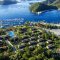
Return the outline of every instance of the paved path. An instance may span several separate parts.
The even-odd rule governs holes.
[[[6,40],[6,43],[12,47],[14,52],[15,50],[16,52],[16,49],[10,41]]]

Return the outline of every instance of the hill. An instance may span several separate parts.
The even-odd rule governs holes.
[[[60,8],[60,0],[47,0],[42,3],[46,4],[50,5],[49,4],[54,6],[58,6],[56,7]]]
[[[45,11],[47,10],[58,9],[56,6],[46,4],[38,2],[39,3],[35,3],[30,6],[30,11],[34,12],[33,13]]]
[[[46,29],[42,28],[42,24],[38,23],[34,24],[35,23],[27,23],[21,26],[18,26],[12,27],[5,29],[0,29],[0,60],[57,60],[55,59],[60,60],[60,54],[59,56],[60,52],[60,38],[59,38],[54,34],[48,31],[48,32],[44,30]],[[12,33],[13,32],[15,36],[16,37],[11,38],[13,37],[8,33]],[[40,27],[37,26],[38,24],[39,26]]]

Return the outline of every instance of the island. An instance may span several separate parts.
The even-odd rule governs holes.
[[[29,8],[30,8],[30,11],[34,12],[32,13],[42,12],[48,10],[55,10],[53,9],[57,10],[58,8],[57,7],[52,5],[49,5],[42,3],[39,2],[37,3],[32,4]]]

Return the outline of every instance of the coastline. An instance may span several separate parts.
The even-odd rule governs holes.
[[[40,22],[40,24],[46,25],[46,24],[50,25],[49,24],[53,26],[60,26],[60,23],[52,23]]]
[[[55,28],[49,29],[51,28],[46,28],[42,27],[42,29],[48,32],[52,32],[51,33],[56,35],[56,36],[60,37],[60,28],[57,28],[53,29]],[[35,24],[39,24],[40,23],[42,25],[47,26],[45,25],[50,25],[54,27],[55,26],[60,27],[60,23],[56,24],[52,23],[48,23],[41,21],[43,22],[34,22],[36,23],[30,22],[35,25]],[[35,26],[39,28],[42,26]]]
[[[57,36],[59,36],[60,38],[60,28],[56,29],[44,29],[48,32],[49,30],[51,32]],[[56,24],[52,23],[48,23],[42,22],[39,24],[48,25],[46,24],[50,25],[60,27],[60,23]]]

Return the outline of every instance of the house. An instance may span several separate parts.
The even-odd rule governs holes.
[[[57,48],[56,53],[59,54],[60,54],[60,48]]]
[[[32,49],[36,46],[32,45],[28,47],[30,48],[28,49]]]
[[[21,52],[24,52],[24,49],[20,49]]]
[[[36,41],[40,42],[46,42],[46,40],[42,38],[41,38]]]
[[[11,38],[11,42],[15,43],[13,44],[18,44],[19,42],[19,38],[17,36],[13,38]]]
[[[26,47],[25,44],[22,44],[17,46],[19,47],[17,48],[22,49]]]
[[[35,35],[35,33],[31,33],[31,36],[34,37]]]
[[[11,37],[7,35],[4,37],[6,41],[8,39]]]
[[[49,45],[45,47],[48,49],[53,49],[55,46],[51,44],[50,43]]]
[[[30,41],[32,40],[36,40],[36,37],[32,37],[31,36]]]
[[[36,33],[38,37],[40,36],[41,38],[42,33],[38,31]]]
[[[1,48],[0,46],[0,51],[4,51],[8,49],[8,47],[6,46],[2,46]]]
[[[40,35],[38,35],[38,39],[42,38],[42,36]]]
[[[38,42],[37,46],[41,46],[40,42],[39,44]]]
[[[20,32],[21,30],[21,33],[23,33],[27,31],[27,28],[21,28]]]
[[[33,27],[32,30],[32,31],[36,31],[38,29]]]
[[[35,33],[40,32],[37,30],[32,31]]]
[[[30,40],[29,45],[36,45],[38,43],[35,41],[31,41]]]
[[[51,40],[47,40],[46,43],[50,43],[50,44],[54,42]]]
[[[0,42],[0,47],[3,46],[3,43],[1,39]]]
[[[37,34],[42,35],[42,32],[40,32]]]
[[[4,37],[0,36],[0,40],[3,40],[3,38]]]
[[[53,52],[52,57],[57,58],[55,57],[60,58],[60,54],[58,53],[54,53]]]
[[[33,46],[29,46],[29,49],[33,48]]]
[[[59,57],[60,59],[60,48],[57,48],[55,52],[55,53],[52,54],[52,57]]]
[[[27,39],[30,37],[28,36],[27,35],[23,37],[22,40]]]
[[[29,40],[28,39],[24,39],[23,38],[22,43],[28,43]]]
[[[45,47],[45,43],[43,42],[41,42],[36,45],[39,46]]]

